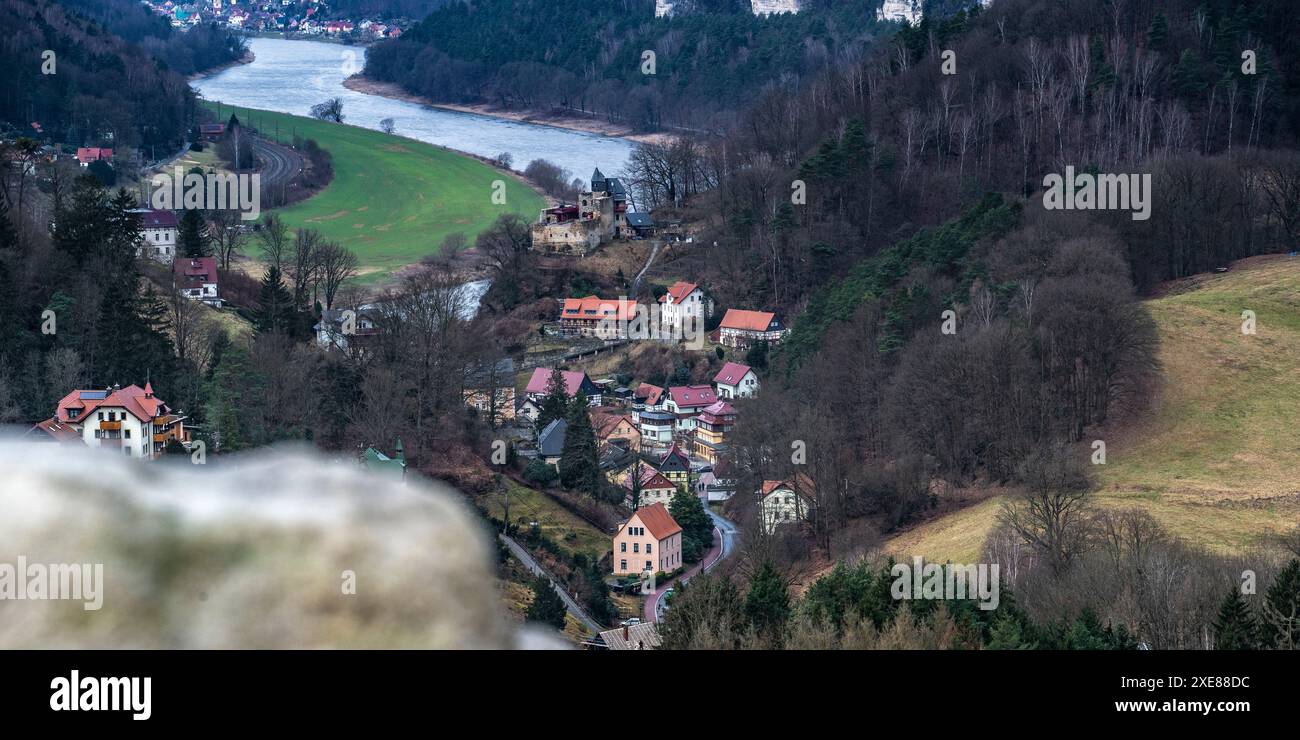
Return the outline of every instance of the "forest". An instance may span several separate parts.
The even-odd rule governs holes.
[[[882,29],[893,29],[892,24],[877,24],[874,3],[824,0],[795,15],[753,16],[748,2],[700,0],[673,18],[655,19],[653,0],[622,0],[593,4],[570,0],[483,0],[447,3],[401,37],[378,44],[369,51],[366,74],[376,79],[400,84],[411,92],[441,102],[485,102],[508,108],[540,109],[561,108],[590,113],[646,130],[675,127],[721,130],[755,95],[776,84],[794,85],[857,54]],[[653,74],[644,68],[644,51],[654,51]]]

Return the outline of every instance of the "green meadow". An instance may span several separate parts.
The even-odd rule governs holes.
[[[221,105],[219,110],[223,121],[232,113],[267,136],[290,144],[293,135],[313,139],[332,155],[334,178],[327,187],[309,199],[276,211],[292,229],[310,227],[358,254],[363,282],[372,283],[388,277],[395,270],[436,252],[445,236],[462,231],[471,242],[502,213],[515,212],[532,221],[546,201],[526,184],[471,157],[422,142],[344,124],[328,123],[305,117]],[[505,181],[505,204],[493,204],[493,183],[498,180]],[[216,103],[204,103],[215,111]]]

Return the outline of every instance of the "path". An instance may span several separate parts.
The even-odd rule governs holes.
[[[651,266],[656,258],[662,242],[656,238],[652,243],[652,250],[645,264],[639,273],[634,277],[629,294],[633,296],[637,295],[637,291],[644,275]]]
[[[601,632],[604,628],[587,614],[563,588],[557,585],[556,580],[520,545],[513,539],[498,532],[498,537],[502,540],[513,555],[533,573],[547,579],[566,605],[567,611],[571,614],[591,632],[593,637]]]

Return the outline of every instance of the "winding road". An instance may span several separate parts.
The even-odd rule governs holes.
[[[678,577],[658,586],[655,592],[646,598],[643,617],[648,622],[661,622],[665,604],[665,598],[669,590],[677,583],[685,583],[696,574],[709,572],[720,562],[731,555],[735,551],[739,534],[739,530],[734,523],[718,515],[711,510],[705,509],[715,525],[714,531],[715,545],[698,564]]]

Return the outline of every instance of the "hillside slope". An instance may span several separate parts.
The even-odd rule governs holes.
[[[1162,295],[1146,304],[1159,327],[1164,384],[1147,415],[1124,429],[1098,435],[1107,441],[1107,465],[1097,467],[1097,503],[1107,507],[1144,509],[1180,538],[1224,552],[1262,543],[1300,521],[1300,259],[1281,255],[1242,260],[1229,273],[1200,275],[1168,284]],[[998,506],[995,498],[968,507],[895,536],[885,546],[889,552],[906,556],[921,554],[937,560],[973,561],[996,517]],[[1256,312],[1256,334],[1242,333],[1242,311]]]

